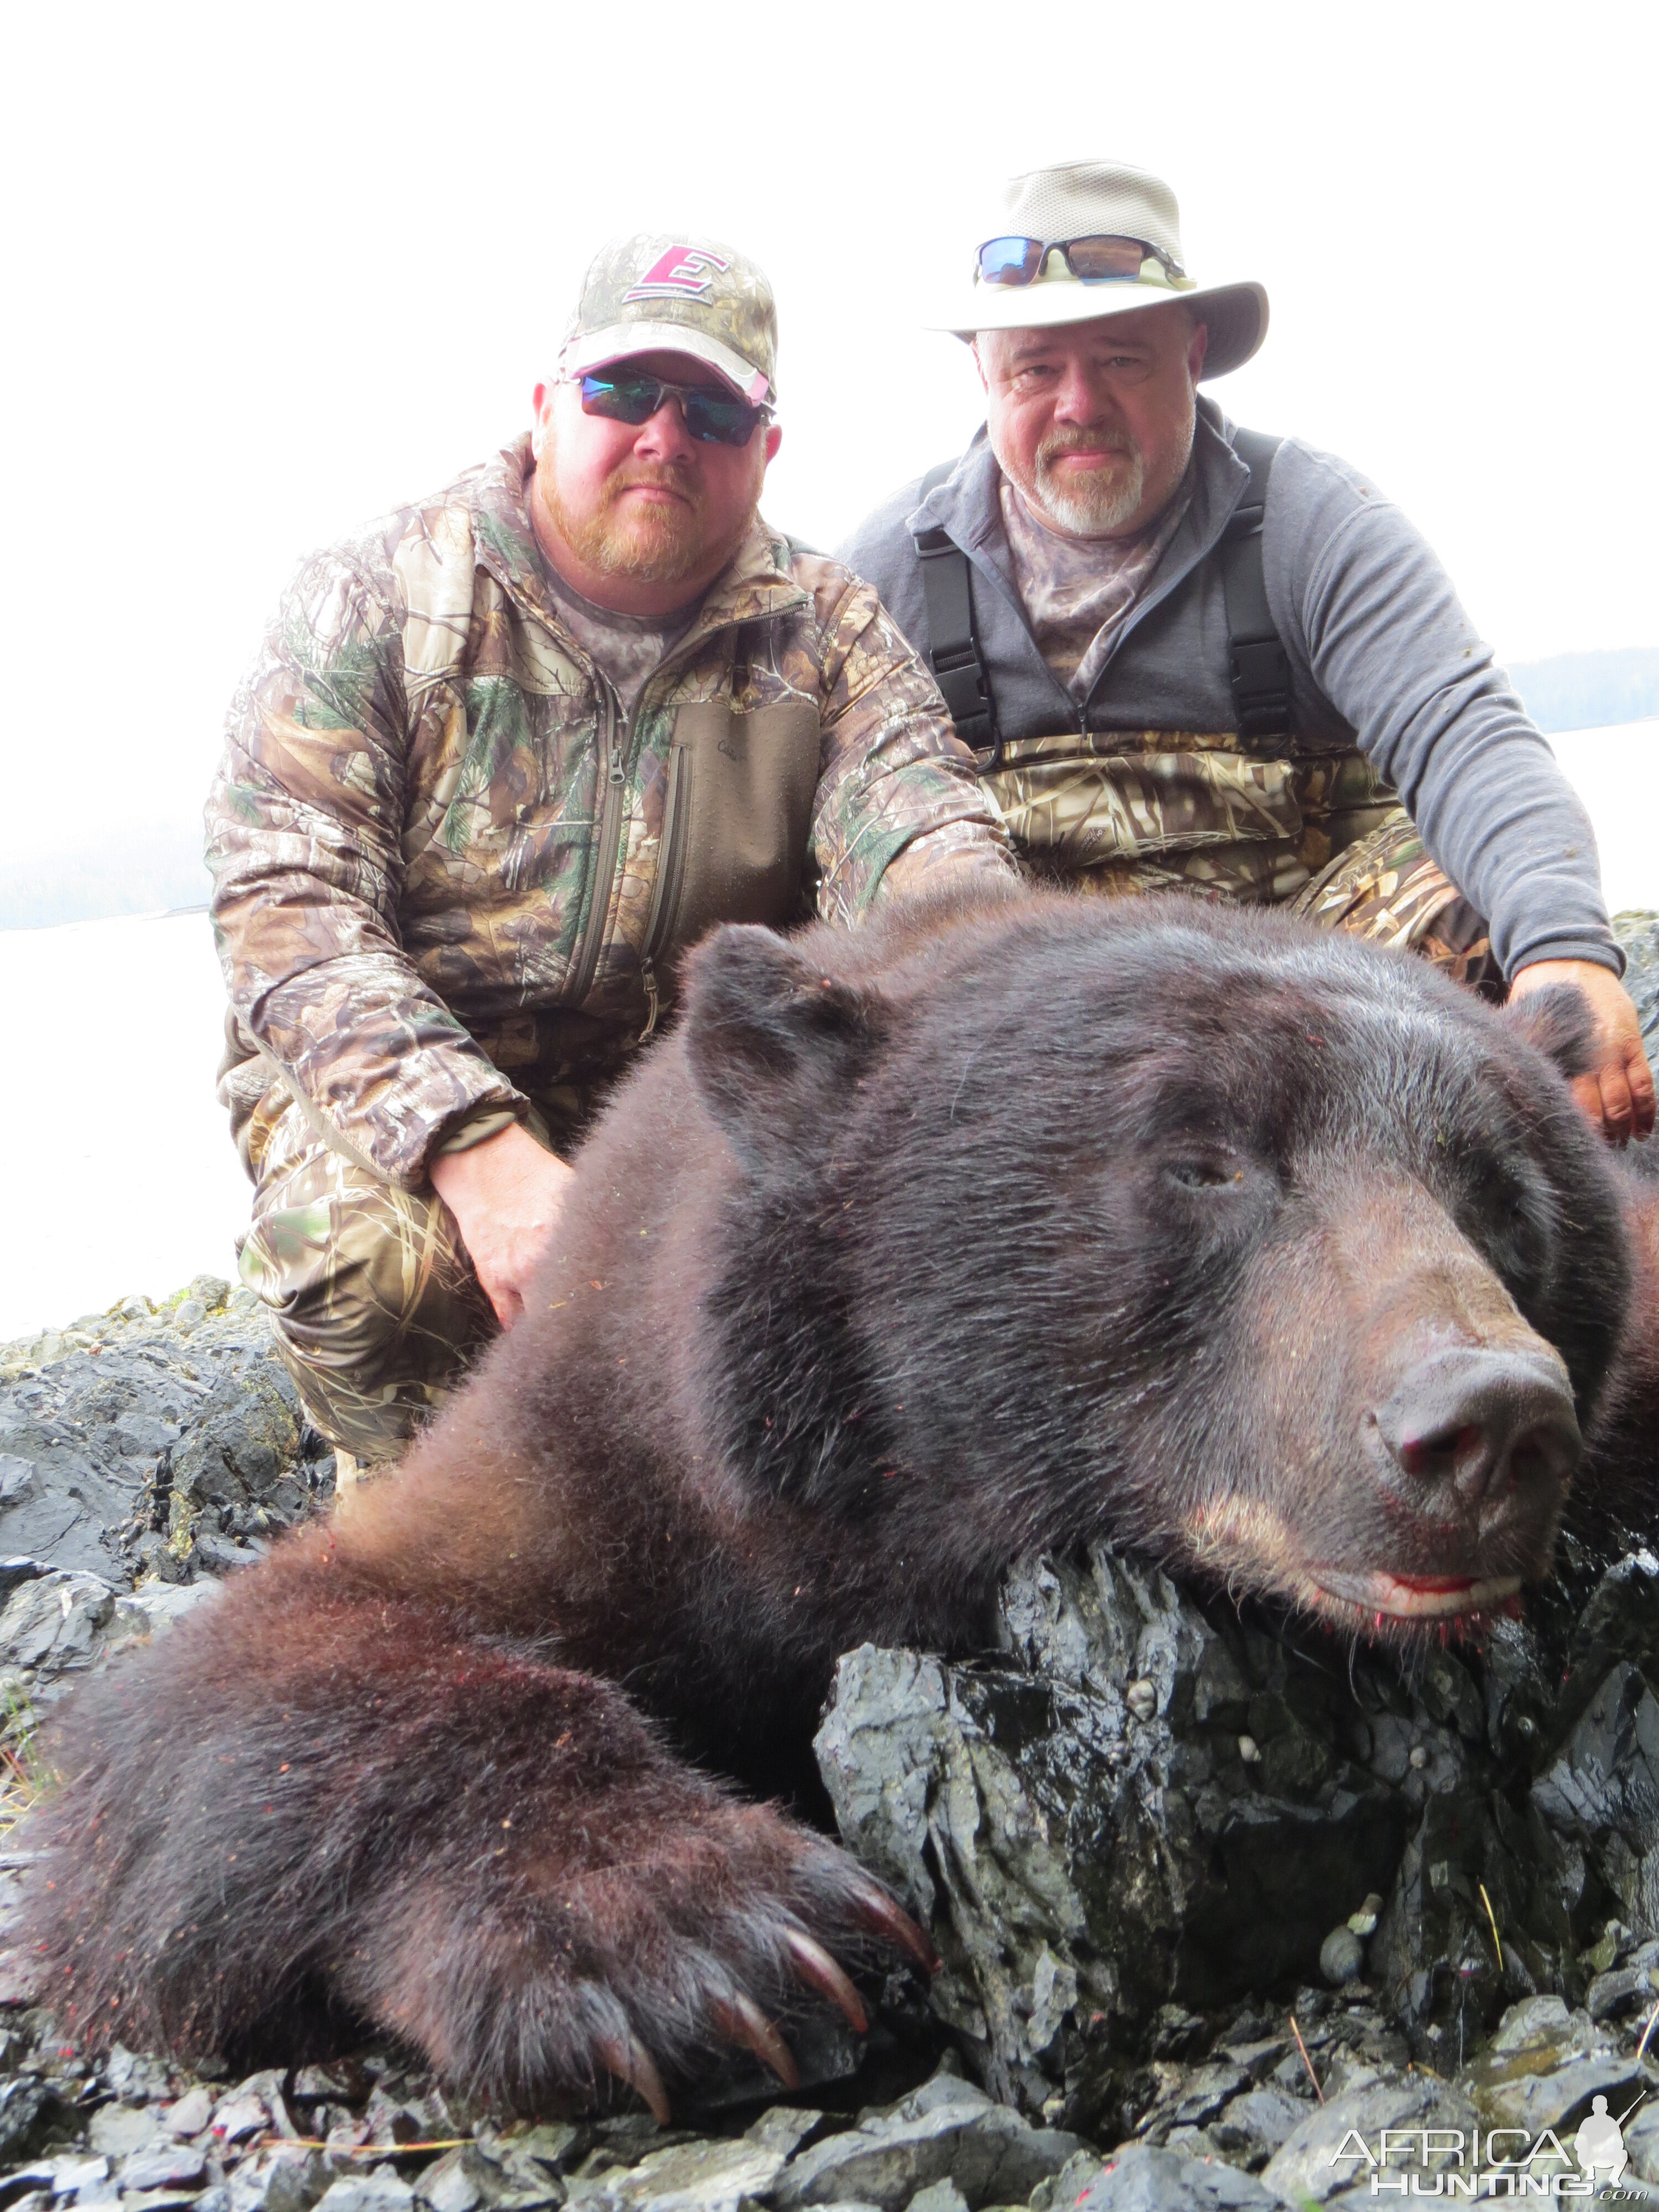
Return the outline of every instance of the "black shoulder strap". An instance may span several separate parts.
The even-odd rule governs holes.
[[[1230,646],[1230,678],[1240,737],[1250,744],[1287,735],[1291,723],[1291,666],[1268,609],[1263,570],[1261,532],[1269,475],[1280,440],[1241,429],[1235,434],[1234,450],[1249,469],[1249,479],[1218,546]]]
[[[1268,610],[1262,563],[1261,533],[1269,474],[1280,440],[1242,429],[1235,434],[1234,449],[1249,470],[1249,479],[1218,547],[1229,635],[1230,675],[1238,731],[1247,744],[1282,738],[1291,730],[1291,666]],[[942,528],[915,534],[928,628],[929,659],[958,733],[976,751],[995,753],[995,708],[975,628],[970,563]],[[950,475],[953,462],[932,468],[921,480],[922,498]]]
[[[975,628],[970,565],[967,556],[940,527],[915,533],[927,623],[929,661],[958,734],[977,753],[995,752],[995,719],[988,682]],[[929,470],[921,481],[921,495],[924,498],[951,473],[956,463],[946,462]]]

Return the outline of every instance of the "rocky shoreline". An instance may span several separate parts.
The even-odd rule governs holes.
[[[15,1959],[0,1961],[0,2210],[480,2212],[671,2212],[875,2205],[883,2212],[1128,2212],[1128,2207],[1280,2207],[1370,2198],[1378,2130],[1401,2130],[1389,2178],[1468,2175],[1475,2130],[1572,2143],[1598,2097],[1625,2123],[1626,2194],[1659,2197],[1659,1557],[1606,1532],[1565,1545],[1558,1578],[1519,1621],[1409,1663],[1340,1651],[1300,1623],[1215,1602],[1107,1550],[1011,1577],[1000,1651],[966,1666],[866,1648],[845,1659],[817,1747],[847,1839],[930,1920],[946,1963],[929,1997],[896,1973],[868,2040],[804,2039],[805,2091],[780,2100],[737,2069],[668,2130],[636,2113],[512,2123],[463,2106],[390,2050],[238,2079],[121,2050],[89,2060],[61,2037]],[[205,1275],[158,1306],[142,1297],[0,1348],[0,1936],[26,1863],[35,1723],[82,1674],[173,1624],[333,1492],[332,1452],[306,1421],[250,1293]],[[1619,917],[1650,1050],[1659,1044],[1659,916]]]
[[[780,2100],[738,2069],[665,2130],[641,2114],[511,2123],[464,2106],[388,2049],[240,2079],[214,2062],[193,2071],[120,2048],[90,2061],[64,2039],[13,1961],[0,1972],[0,2205],[217,2212],[731,2212],[834,2205],[901,2212],[1289,2207],[1370,2197],[1370,2168],[1338,2146],[1402,2130],[1392,2172],[1445,2171],[1474,2130],[1508,2128],[1565,2148],[1599,2096],[1626,2120],[1625,2191],[1659,2197],[1659,1940],[1613,1887],[1623,1874],[1638,1907],[1659,1854],[1659,1560],[1638,1547],[1607,1565],[1574,1547],[1562,1586],[1480,1652],[1443,1650],[1414,1670],[1363,1654],[1339,1680],[1295,1625],[1231,1616],[1236,1634],[1157,1572],[1106,1551],[1012,1577],[1005,1607],[1006,1651],[962,1667],[866,1647],[845,1660],[818,1748],[848,1840],[930,1917],[946,1962],[927,2007],[906,1975],[890,1978],[869,2042],[801,2041],[806,2090]],[[46,1370],[11,1358],[0,1393],[0,1447],[19,1457],[16,1388],[43,1426],[39,1383],[52,1381],[53,1419],[112,1480],[134,1459],[89,1418],[105,1357],[177,1367],[178,1431],[125,1476],[137,1504],[110,1540],[112,1567],[136,1566],[165,1515],[174,1580],[118,1581],[19,1559],[0,1620],[14,1811],[28,1791],[31,1719],[131,1636],[159,1634],[259,1549],[299,1492],[325,1498],[329,1474],[295,1424],[292,1457],[258,1498],[199,1502],[192,1467],[271,1470],[269,1429],[226,1431],[225,1371],[251,1403],[285,1406],[254,1316],[206,1299],[201,1323],[125,1313]],[[1211,1915],[1217,1894],[1237,1905],[1245,1978],[1274,1943],[1289,1948],[1257,1990],[1189,1991],[1160,1968],[1184,1948],[1211,1974],[1230,1942]],[[1201,1837],[1221,1745],[1250,1773],[1226,1780],[1261,1856]],[[27,1854],[0,1837],[0,1917],[11,1911]],[[1530,1775],[1534,1811],[1495,1838],[1494,1811]],[[1331,1899],[1381,1880],[1332,1926]],[[187,1470],[176,1510],[161,1462]],[[1621,1689],[1623,1727],[1605,1711],[1609,1681]],[[1275,1905],[1260,1875],[1276,1864],[1285,1876]]]

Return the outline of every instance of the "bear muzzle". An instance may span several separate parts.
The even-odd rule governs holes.
[[[1378,1437],[1405,1484],[1419,1486],[1425,1499],[1437,1490],[1467,1510],[1513,1493],[1564,1492],[1582,1458],[1583,1443],[1565,1363],[1541,1341],[1535,1350],[1459,1346],[1439,1351],[1416,1364],[1373,1414]]]
[[[1517,1608],[1522,1581],[1546,1572],[1561,1510],[1583,1455],[1583,1442],[1565,1366],[1551,1347],[1536,1339],[1524,1346],[1442,1347],[1413,1363],[1367,1419],[1369,1470],[1401,1546],[1391,1567],[1315,1566],[1312,1575],[1325,1596],[1395,1621],[1431,1620]]]

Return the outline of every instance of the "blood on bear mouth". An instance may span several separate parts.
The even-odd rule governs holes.
[[[1249,1563],[1267,1587],[1276,1587],[1310,1613],[1366,1637],[1409,1631],[1415,1626],[1473,1624],[1477,1617],[1520,1612],[1523,1576],[1449,1572],[1415,1573],[1309,1561],[1281,1514],[1266,1502],[1231,1494],[1206,1500],[1188,1522],[1183,1549],[1189,1565],[1227,1578]]]
[[[1519,1610],[1522,1578],[1516,1576],[1481,1578],[1473,1577],[1401,1575],[1384,1571],[1353,1571],[1322,1568],[1310,1571],[1310,1578],[1324,1595],[1367,1613],[1399,1620],[1429,1620]]]

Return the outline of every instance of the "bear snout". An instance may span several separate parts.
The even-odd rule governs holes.
[[[1536,1351],[1462,1346],[1440,1350],[1415,1364],[1374,1411],[1375,1426],[1395,1474],[1417,1492],[1422,1510],[1435,1518],[1465,1519],[1507,1498],[1544,1505],[1553,1519],[1582,1458],[1583,1441],[1564,1364],[1541,1344]]]
[[[1369,1471],[1389,1528],[1385,1556],[1369,1566],[1346,1563],[1314,1568],[1314,1581],[1324,1597],[1370,1615],[1376,1626],[1449,1620],[1517,1607],[1522,1583],[1546,1573],[1560,1515],[1584,1449],[1568,1378],[1559,1357],[1541,1340],[1528,1346],[1445,1346],[1415,1360],[1369,1413],[1364,1425],[1370,1441]]]
[[[1547,1574],[1562,1513],[1584,1453],[1571,1374],[1559,1352],[1530,1323],[1488,1258],[1460,1228],[1448,1204],[1420,1182],[1351,1162],[1302,1174],[1297,1203],[1306,1228],[1267,1249],[1249,1297],[1249,1343],[1266,1370],[1285,1375],[1271,1419],[1253,1440],[1256,1471],[1240,1483],[1253,1494],[1254,1518],[1206,1498],[1200,1522],[1206,1553],[1240,1576],[1263,1573],[1315,1613],[1370,1636],[1446,1625],[1517,1606],[1523,1585]],[[1308,1360],[1309,1344],[1339,1347],[1320,1374]],[[1281,1471],[1318,1470],[1299,1480]]]

